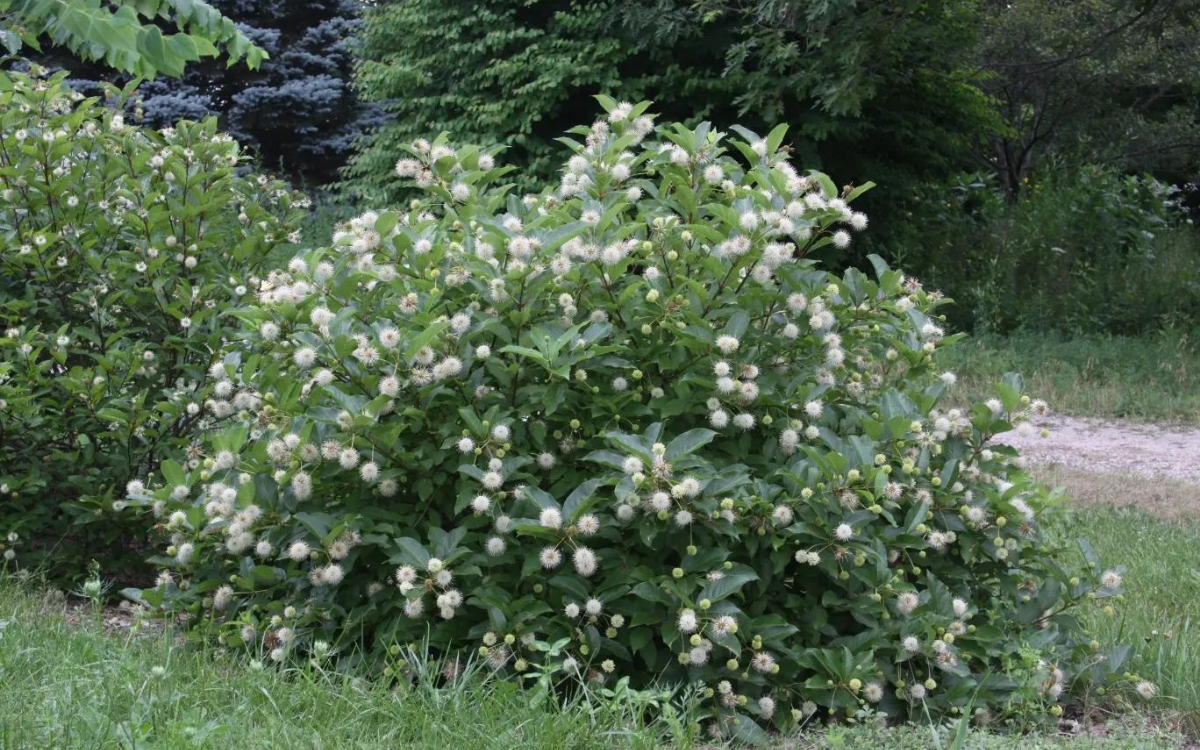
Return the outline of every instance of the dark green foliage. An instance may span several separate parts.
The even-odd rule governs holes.
[[[974,141],[999,125],[964,64],[972,42],[970,3],[913,1],[865,6],[844,0],[816,6],[798,2],[725,3],[666,0],[650,3],[616,0],[584,4],[554,0],[507,0],[478,7],[476,3],[420,0],[379,4],[368,12],[359,80],[366,97],[390,100],[395,120],[369,138],[348,171],[348,188],[376,199],[396,196],[391,170],[402,146],[418,136],[445,130],[461,138],[507,144],[506,162],[528,165],[525,188],[550,177],[554,140],[595,105],[590,96],[600,92],[627,99],[652,98],[666,117],[687,121],[739,119],[763,130],[781,121],[791,124],[791,143],[807,166],[831,168],[857,182],[877,173],[897,183],[910,183],[914,176],[944,171]]]
[[[955,328],[974,328],[1003,333],[1019,327],[1084,332],[1100,330],[1126,335],[1166,326],[1187,328],[1200,319],[1200,236],[1192,225],[1186,201],[1190,194],[1147,178],[1123,176],[1112,168],[1086,167],[1073,174],[1052,174],[1049,179],[1026,181],[1019,201],[1011,203],[995,181],[979,176],[963,176],[950,183],[925,187],[919,195],[920,215],[892,233],[891,248],[922,280],[957,300],[948,313]]]
[[[110,68],[145,77],[153,77],[158,74],[179,76],[187,63],[226,54],[229,66],[243,59],[250,68],[257,68],[264,58],[264,52],[216,8],[198,0],[142,0],[111,3],[115,10],[97,0],[0,0],[0,47],[10,55],[19,54],[26,46],[38,50],[45,42],[71,50],[83,59],[101,61]]]

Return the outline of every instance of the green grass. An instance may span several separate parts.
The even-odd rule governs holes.
[[[1025,376],[1026,390],[1032,397],[1045,399],[1055,411],[1078,416],[1121,417],[1135,420],[1200,425],[1200,341],[1176,333],[1134,338],[1091,336],[1064,338],[1051,334],[1023,333],[1005,337],[979,336],[961,342],[941,355],[942,366],[958,374],[962,398],[983,399],[993,396],[993,385],[1005,371],[1019,371]]]
[[[1105,565],[1127,565],[1123,583],[1126,599],[1117,605],[1112,618],[1099,611],[1090,611],[1084,621],[1102,643],[1130,643],[1135,649],[1127,668],[1156,684],[1161,692],[1156,707],[1177,714],[1181,724],[1192,736],[1200,734],[1200,518],[1171,523],[1134,508],[1088,508],[1071,512],[1059,531],[1066,537],[1087,539]]]
[[[513,684],[464,680],[460,688],[393,690],[309,668],[284,672],[273,669],[252,670],[247,664],[175,644],[169,635],[135,637],[106,635],[93,623],[71,627],[62,620],[62,604],[48,604],[9,585],[0,585],[0,742],[0,748],[235,748],[239,750],[325,747],[348,748],[546,748],[657,747],[663,731],[639,726],[632,716],[619,716],[621,708],[588,710],[580,705],[562,711],[552,706],[533,707]]]

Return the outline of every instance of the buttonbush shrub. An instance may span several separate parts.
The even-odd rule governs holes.
[[[1009,375],[989,402],[958,410],[943,403],[955,377],[934,370],[933,354],[954,341],[940,326],[942,298],[874,259],[874,273],[828,274],[808,256],[822,246],[846,247],[868,223],[850,204],[867,186],[838,188],[825,174],[801,173],[789,163],[780,128],[763,137],[736,127],[734,139],[710,127],[656,126],[645,108],[603,100],[607,115],[563,141],[571,153],[558,187],[522,198],[509,193],[493,150],[417,140],[396,168],[426,193],[403,210],[364,213],[338,229],[330,246],[303,252],[261,285],[256,305],[239,311],[248,331],[215,367],[217,410],[234,416],[204,440],[200,467],[164,462],[159,480],[130,494],[130,502],[152,509],[164,535],[159,583],[129,596],[189,617],[194,634],[280,662],[313,656],[374,665],[400,680],[406,674],[390,656],[418,643],[446,661],[448,678],[469,658],[546,687],[621,681],[695,685],[706,732],[751,738],[822,715],[921,717],[978,709],[982,716],[1055,714],[1068,687],[1119,667],[1120,653],[1106,660],[1072,614],[1075,607],[1118,594],[1121,575],[1090,558],[1073,572],[1069,552],[1044,539],[1040,519],[1052,500],[1024,471],[1013,449],[987,443],[1040,408]]]
[[[272,249],[286,243],[299,217],[299,200],[277,181],[237,173],[243,159],[235,142],[217,132],[214,120],[155,131],[126,123],[120,111],[69,92],[61,74],[48,79],[8,73],[0,81],[0,259],[0,534],[15,534],[22,555],[9,563],[27,568],[43,564],[57,578],[84,574],[88,556],[102,556],[111,574],[128,562],[145,564],[145,532],[123,527],[112,505],[122,505],[127,483],[155,469],[160,456],[183,453],[196,426],[229,416],[201,408],[215,384],[206,371],[228,335],[229,309],[238,306],[258,283],[254,275]]]

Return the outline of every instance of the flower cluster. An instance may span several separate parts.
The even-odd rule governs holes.
[[[217,132],[215,120],[156,131],[127,122],[121,111],[81,97],[63,85],[64,74],[49,77],[9,74],[0,98],[0,256],[5,264],[0,286],[0,533],[17,532],[28,542],[20,562],[35,568],[51,549],[57,557],[45,568],[57,576],[83,575],[86,561],[103,555],[111,572],[143,564],[114,511],[124,505],[125,483],[152,470],[162,452],[186,449],[192,430],[254,405],[229,382],[219,383],[207,373],[213,351],[222,347],[235,323],[225,313],[250,301],[269,251],[292,240],[304,201],[265,176],[238,176],[242,157],[234,140]]]
[[[606,117],[578,130],[560,185],[531,196],[509,195],[494,150],[452,146],[444,137],[415,143],[396,169],[427,192],[403,211],[368,212],[339,228],[330,247],[303,252],[258,284],[256,303],[238,312],[248,327],[211,370],[232,423],[206,437],[198,467],[165,462],[160,482],[131,493],[130,501],[151,509],[168,534],[159,585],[129,595],[191,617],[199,635],[267,651],[278,660],[321,647],[379,654],[421,640],[450,659],[479,652],[494,669],[517,676],[548,671],[598,683],[618,677],[699,684],[710,729],[721,736],[796,725],[816,713],[950,714],[968,705],[1000,711],[1056,706],[1065,685],[1103,662],[1071,609],[1117,593],[1120,583],[1095,566],[1072,574],[1040,530],[1047,494],[1026,475],[1014,450],[988,442],[1044,406],[1022,395],[1020,378],[1006,375],[993,404],[944,404],[955,378],[937,369],[937,353],[956,339],[941,329],[940,296],[873,257],[874,274],[831,275],[816,266],[813,250],[848,246],[868,220],[850,205],[868,186],[839,188],[823,174],[798,170],[781,148],[784,130],[732,139],[710,127],[656,126],[646,106],[605,101]]]

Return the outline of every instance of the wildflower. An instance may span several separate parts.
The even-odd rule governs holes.
[[[600,523],[598,518],[592,514],[586,514],[577,521],[576,526],[580,534],[587,536],[594,534],[599,530]]]
[[[760,651],[754,654],[751,660],[751,666],[757,671],[764,673],[769,673],[773,672],[776,665],[774,657],[770,652]]]
[[[774,699],[764,696],[759,699],[758,703],[761,715],[764,720],[770,720],[774,713],[776,706]]]
[[[316,351],[310,347],[305,347],[296,351],[293,357],[295,364],[302,369],[308,369],[315,363],[317,355]]]
[[[589,577],[595,573],[597,566],[597,560],[593,551],[586,547],[581,547],[576,548],[573,554],[573,563],[577,573],[585,577]]]
[[[227,585],[223,585],[216,590],[213,599],[213,607],[215,610],[222,611],[226,609],[230,606],[234,592],[231,586]]]
[[[717,338],[716,343],[717,348],[724,354],[730,354],[738,350],[740,343],[737,338],[729,335],[722,335]]]
[[[1122,577],[1116,570],[1106,570],[1101,576],[1101,582],[1104,587],[1113,589],[1121,587]]]
[[[1152,700],[1157,694],[1157,688],[1155,684],[1149,681],[1143,680],[1136,683],[1135,690],[1144,700]]]
[[[854,537],[854,529],[848,524],[843,523],[836,528],[834,534],[837,539],[841,541],[848,541]]]
[[[541,511],[539,518],[539,523],[542,527],[552,529],[559,529],[562,524],[562,517],[560,511],[554,508],[546,508]]]
[[[897,611],[904,615],[909,614],[916,609],[919,604],[919,598],[917,594],[913,592],[903,592],[897,597],[896,604]]]
[[[539,555],[540,564],[547,570],[551,570],[558,567],[561,563],[562,559],[562,555],[558,550],[552,547],[548,547],[543,549]]]
[[[483,475],[482,483],[485,488],[491,491],[499,490],[503,483],[503,478],[501,474],[496,471],[489,471]]]

